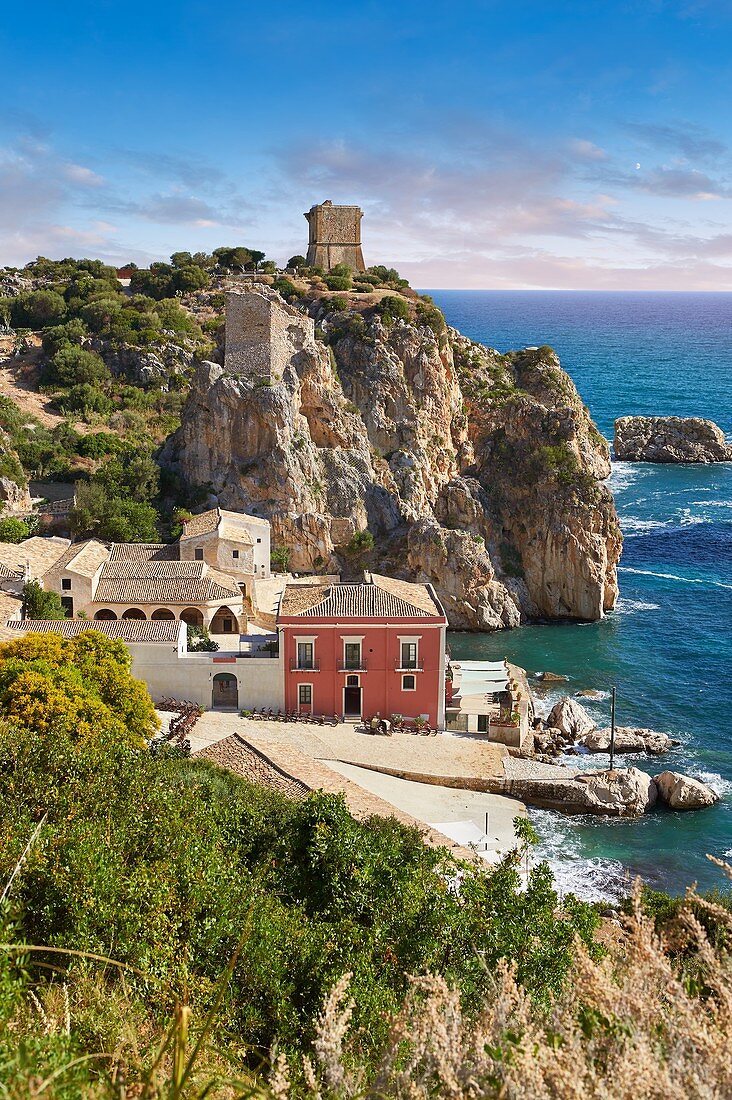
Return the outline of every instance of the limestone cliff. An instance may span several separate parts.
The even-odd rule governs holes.
[[[596,619],[615,604],[620,535],[611,496],[601,481],[609,474],[608,445],[595,429],[574,387],[550,348],[502,356],[444,327],[435,309],[427,317],[412,305],[410,320],[383,320],[374,309],[333,308],[332,299],[317,295],[306,304],[319,337],[294,346],[280,381],[228,373],[218,364],[204,363],[197,372],[178,433],[169,440],[161,459],[189,483],[203,485],[223,506],[250,510],[272,520],[273,544],[290,548],[290,569],[351,573],[366,565],[434,583],[454,627],[485,630],[518,625],[523,618]]]

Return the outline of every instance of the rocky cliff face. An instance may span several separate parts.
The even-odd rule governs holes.
[[[377,314],[332,310],[327,298],[309,303],[320,338],[295,349],[280,383],[265,385],[206,362],[198,370],[179,431],[170,439],[161,458],[191,484],[205,485],[222,506],[249,510],[272,520],[274,544],[290,548],[290,569],[351,573],[364,565],[434,583],[453,627],[486,630],[512,626],[531,617],[596,619],[615,604],[620,535],[611,496],[601,481],[609,475],[608,446],[593,426],[572,383],[549,348],[502,356],[450,330],[437,332],[414,319],[385,324]]]
[[[626,416],[615,421],[614,448],[617,459],[661,463],[709,463],[732,460],[732,445],[728,445],[723,432],[714,422],[701,418]]]

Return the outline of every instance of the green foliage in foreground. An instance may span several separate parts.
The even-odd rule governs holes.
[[[424,846],[418,833],[391,820],[354,821],[341,798],[317,793],[298,803],[201,762],[133,749],[101,724],[94,737],[78,741],[63,726],[44,736],[0,727],[0,881],[6,882],[40,820],[42,826],[13,885],[14,941],[96,953],[137,969],[124,971],[128,1015],[160,1030],[179,1001],[187,1002],[199,1020],[214,1003],[216,982],[240,945],[210,1039],[240,1070],[253,1047],[265,1056],[276,1036],[290,1050],[306,1050],[322,1000],[335,981],[350,970],[363,1059],[385,1039],[386,1016],[398,1006],[407,986],[405,974],[435,970],[460,987],[467,1012],[480,1003],[500,957],[515,959],[520,980],[540,1003],[561,985],[569,967],[576,933],[589,945],[596,922],[593,910],[569,897],[561,909],[546,865],[533,870],[527,891],[520,893],[516,861],[508,860],[491,874],[457,864],[446,852]],[[43,999],[50,983],[69,982],[73,990],[93,971],[99,1004],[120,1002],[119,970],[59,956],[28,955],[23,976],[11,974],[10,960],[0,953],[0,1064],[11,1064],[18,1044],[4,1026],[30,988]],[[29,1065],[41,1075],[63,1060],[114,1044],[102,1021],[90,1024],[88,1006],[77,995],[68,1036],[36,1034]],[[88,1063],[82,1073],[94,1079],[100,1065]],[[48,962],[65,972],[59,977],[40,966]]]

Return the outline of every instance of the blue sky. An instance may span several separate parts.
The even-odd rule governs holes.
[[[117,263],[165,258],[173,251],[246,243],[279,260],[306,249],[305,209],[324,198],[362,205],[365,259],[395,265],[419,287],[642,289],[732,289],[732,3],[726,0],[660,0],[630,3],[558,3],[491,0],[278,3],[73,0],[69,3],[4,4],[0,35],[3,110],[0,114],[0,264],[21,264],[36,256],[95,255]]]

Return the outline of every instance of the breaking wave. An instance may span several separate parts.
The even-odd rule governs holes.
[[[732,585],[709,579],[684,577],[674,574],[658,572],[636,568],[628,566],[620,566],[617,571],[632,574],[649,576],[689,584],[698,584],[707,587],[717,587],[725,589],[732,590]]]
[[[530,818],[541,838],[534,851],[534,862],[547,861],[554,875],[556,889],[561,896],[571,893],[588,902],[617,902],[628,894],[630,881],[628,873],[620,861],[609,857],[581,855],[577,850],[577,841],[570,820],[555,812],[530,808]]]

